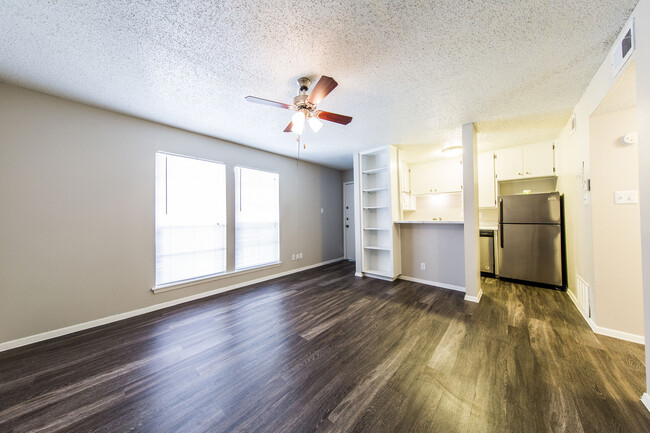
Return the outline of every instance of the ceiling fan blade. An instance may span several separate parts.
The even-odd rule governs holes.
[[[283,132],[293,132],[292,130],[293,126],[293,122],[290,122],[286,128],[285,128]]]
[[[265,99],[252,96],[248,96],[244,98],[248,101],[256,103],[270,106],[278,108],[289,109],[293,108],[293,106],[291,105]]]
[[[339,85],[333,78],[326,76],[322,76],[309,95],[307,101],[312,104],[317,105],[332,91]]]
[[[324,111],[319,110],[314,113],[320,119],[328,121],[345,125],[349,124],[352,120],[352,117]]]

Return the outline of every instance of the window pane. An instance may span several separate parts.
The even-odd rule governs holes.
[[[226,268],[226,209],[225,168],[224,164],[183,157],[157,153],[156,158],[156,285],[160,285],[224,272]]]
[[[279,174],[246,168],[235,167],[235,197],[236,201],[235,218],[235,268],[240,269],[263,265],[279,261]]]

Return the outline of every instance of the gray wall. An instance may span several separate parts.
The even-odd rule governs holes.
[[[0,343],[133,310],[340,257],[343,253],[341,172],[254,149],[103,110],[0,83],[0,247]],[[229,211],[228,246],[232,259],[234,236],[232,201],[234,197],[233,168],[237,164],[279,172],[281,209],[281,266],[154,295],[151,291],[155,276],[154,227],[154,186],[155,152],[159,150],[224,162],[227,166]],[[303,251],[303,260],[291,261],[291,254]]]
[[[402,261],[402,275],[414,278],[461,287],[465,288],[464,257],[464,224],[400,224],[401,257]],[[422,271],[420,267],[421,262],[426,264],[426,270]]]
[[[342,176],[341,174],[342,180],[342,182],[353,182],[354,180],[354,173],[352,169],[344,171],[342,171]]]

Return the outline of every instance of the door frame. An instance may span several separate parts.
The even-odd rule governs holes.
[[[347,181],[342,183],[343,203],[343,212],[342,219],[343,225],[344,257],[346,260],[350,260],[349,257],[347,245],[347,236],[345,214],[345,189],[346,185],[353,185],[353,191],[352,202],[354,206],[354,181]],[[355,228],[356,227],[352,227],[354,232]],[[351,261],[356,261],[356,254],[355,259]],[[354,214],[354,208],[353,209],[353,216]]]

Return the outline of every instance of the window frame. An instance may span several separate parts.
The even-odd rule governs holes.
[[[228,219],[229,210],[228,207],[228,165],[224,162],[210,159],[164,151],[156,151],[154,155],[154,232],[154,286],[151,290],[155,293],[162,292],[176,288],[197,284],[204,281],[222,278],[228,274]],[[158,257],[158,240],[157,236],[158,226],[157,208],[158,208],[157,198],[158,194],[157,187],[157,178],[158,174],[157,159],[158,155],[170,156],[195,160],[223,165],[223,186],[225,211],[224,226],[224,270],[220,272],[187,278],[180,280],[171,281],[159,284],[157,280],[157,275],[158,269],[157,265]]]

